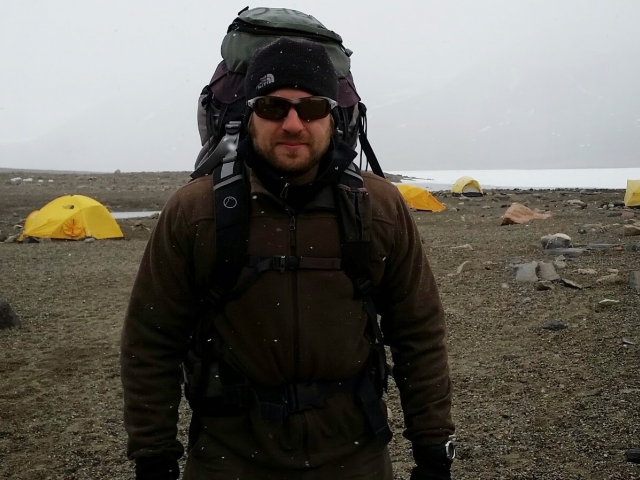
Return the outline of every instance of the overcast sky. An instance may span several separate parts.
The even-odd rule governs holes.
[[[0,167],[122,171],[190,170],[200,145],[195,118],[197,96],[220,60],[220,44],[227,28],[246,3],[191,0],[55,0],[1,0],[0,5]],[[342,36],[346,47],[353,49],[352,70],[360,95],[369,108],[371,140],[388,170],[442,168],[447,165],[427,165],[408,159],[406,145],[415,150],[421,140],[415,133],[433,128],[421,123],[427,110],[446,118],[448,104],[436,101],[451,95],[482,111],[475,100],[487,95],[491,85],[531,76],[530,72],[575,65],[575,76],[565,71],[557,83],[552,77],[540,81],[536,98],[546,98],[545,90],[570,78],[576,90],[588,90],[591,56],[623,77],[627,66],[633,79],[637,79],[640,3],[636,0],[567,0],[335,1],[289,1],[285,4],[267,1],[252,6],[290,7],[312,15]],[[591,96],[606,98],[612,88],[635,105],[619,100],[627,116],[616,128],[616,141],[604,139],[600,149],[589,161],[609,165],[606,152],[619,143],[626,146],[615,154],[621,158],[637,148],[640,135],[640,112],[636,109],[640,86],[636,81],[619,84],[605,77],[592,86]],[[437,130],[437,144],[422,146],[445,162],[449,145],[478,141],[452,119],[447,119],[447,130]],[[473,167],[506,168],[503,163],[486,160],[493,151],[510,153],[509,133],[487,142],[486,151]],[[451,150],[451,165],[458,166],[473,160],[468,152]],[[496,118],[513,109],[509,99],[496,99]],[[497,127],[485,118],[473,119],[473,131]],[[485,88],[474,91],[474,77],[481,77]],[[408,103],[415,107],[408,116],[401,108]],[[573,142],[584,146],[591,144],[589,139]],[[536,84],[530,85],[523,94],[529,95]],[[561,124],[571,117],[555,117]],[[561,131],[564,125],[556,125],[550,130]],[[497,87],[491,94],[499,97],[501,90]],[[571,109],[583,102],[577,98]],[[608,102],[617,113],[617,103]],[[603,129],[602,123],[588,128]],[[456,115],[468,115],[461,109]]]

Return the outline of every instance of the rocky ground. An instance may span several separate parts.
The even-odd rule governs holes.
[[[618,207],[623,191],[515,191],[491,191],[483,198],[461,199],[445,194],[435,194],[448,208],[444,213],[414,213],[438,282],[447,313],[459,460],[454,464],[455,479],[639,479],[640,466],[625,462],[625,450],[640,446],[640,293],[627,280],[640,269],[640,236],[624,236],[623,225],[640,220],[640,212]],[[10,303],[23,326],[0,331],[0,479],[132,479],[131,466],[124,456],[125,439],[121,418],[121,390],[118,365],[119,335],[128,296],[153,220],[119,220],[126,237],[124,241],[16,243],[0,243],[0,298]],[[114,211],[160,210],[169,194],[187,181],[187,173],[67,174],[0,171],[0,238],[14,235],[30,211],[63,194],[83,194],[95,198]],[[407,443],[401,438],[402,418],[394,390],[388,395],[396,434],[391,449],[398,479],[406,479],[411,465]],[[551,218],[520,225],[501,226],[501,216],[514,201],[554,214]],[[590,246],[577,256],[558,257],[542,249],[541,236],[558,233],[568,234],[574,247]],[[534,281],[551,267],[561,278],[544,282]],[[527,280],[523,270],[537,276]],[[10,181],[18,176],[32,181]]]

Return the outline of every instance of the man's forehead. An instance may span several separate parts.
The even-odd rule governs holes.
[[[281,88],[268,93],[267,96],[273,96],[285,98],[290,99],[294,99],[307,97],[314,96],[307,91],[299,89],[293,88]]]

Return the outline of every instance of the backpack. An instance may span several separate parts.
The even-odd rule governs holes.
[[[221,311],[229,300],[238,297],[252,285],[265,270],[326,269],[343,270],[353,283],[355,297],[362,299],[368,318],[367,330],[373,341],[368,367],[364,374],[338,382],[314,382],[310,384],[285,385],[282,389],[258,390],[214,354],[210,339],[216,337],[212,321],[201,320],[192,336],[192,343],[183,365],[186,396],[195,414],[189,443],[197,437],[199,416],[211,415],[213,410],[232,414],[245,408],[258,397],[268,400],[261,402],[261,416],[270,421],[282,422],[286,414],[320,406],[324,396],[339,390],[349,389],[357,394],[374,435],[382,445],[388,443],[392,435],[379,400],[386,388],[390,368],[387,364],[383,337],[377,321],[370,267],[371,207],[359,167],[352,163],[342,174],[333,192],[343,246],[341,259],[284,256],[256,257],[247,255],[247,239],[249,235],[250,201],[244,163],[234,154],[243,133],[243,118],[245,114],[244,78],[251,53],[282,35],[301,37],[321,42],[325,45],[339,75],[339,113],[336,127],[342,140],[354,148],[358,139],[374,173],[384,176],[366,137],[366,109],[356,91],[350,71],[350,51],[344,48],[340,37],[309,15],[289,9],[254,8],[242,10],[229,28],[222,45],[223,60],[200,96],[198,108],[198,123],[202,146],[191,178],[212,175],[216,223],[216,266],[211,281],[203,295],[203,318],[212,318],[212,313]],[[240,277],[241,269],[251,266],[251,275]]]
[[[280,8],[252,8],[246,7],[230,25],[222,43],[221,51],[223,59],[217,67],[210,82],[204,87],[199,97],[197,119],[202,148],[196,160],[192,179],[209,174],[228,155],[233,156],[238,143],[243,134],[243,119],[247,109],[244,88],[244,79],[250,59],[254,52],[282,36],[298,37],[322,43],[327,50],[339,77],[337,120],[336,128],[342,140],[355,149],[359,139],[361,147],[360,168],[362,168],[362,152],[366,155],[367,163],[377,175],[385,177],[367,138],[366,108],[356,90],[350,68],[351,50],[344,47],[340,35],[328,29],[314,17],[295,10]]]

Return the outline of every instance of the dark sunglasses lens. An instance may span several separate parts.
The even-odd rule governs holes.
[[[296,106],[296,110],[300,119],[305,120],[317,120],[326,117],[330,112],[331,108],[329,103],[327,100],[320,98],[309,98],[303,99]]]
[[[290,108],[290,103],[284,99],[277,97],[263,97],[256,100],[253,106],[253,110],[259,117],[270,120],[282,120],[287,116]]]
[[[270,120],[282,120],[286,118],[292,105],[293,105],[300,119],[306,121],[317,120],[325,117],[331,112],[331,105],[326,99],[318,98],[305,98],[294,104],[284,98],[267,96],[257,99],[253,105],[253,110],[259,117]]]

